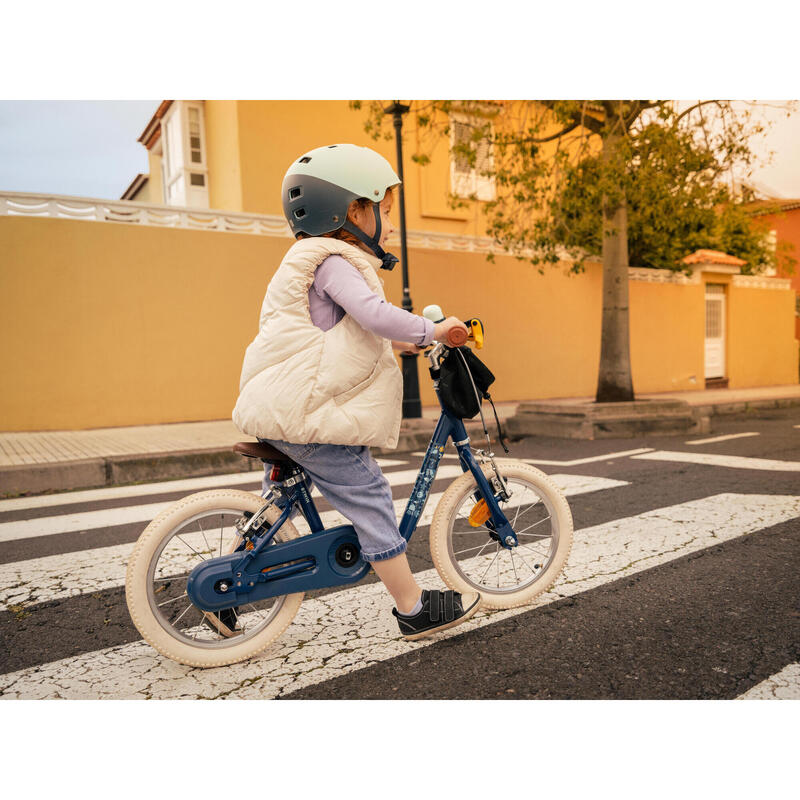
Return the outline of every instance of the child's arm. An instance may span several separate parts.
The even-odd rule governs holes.
[[[409,343],[417,347],[429,345],[434,337],[434,323],[425,318],[411,313],[383,300],[370,290],[361,273],[341,256],[334,255],[327,258],[317,270],[315,276],[315,284],[320,293],[324,292],[350,315],[364,328],[378,335],[393,340],[405,349]]]
[[[392,348],[401,352],[401,353],[414,354],[421,352],[422,348],[410,342],[392,340]]]

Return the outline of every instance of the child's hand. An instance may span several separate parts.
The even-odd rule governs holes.
[[[422,352],[421,348],[414,344],[409,342],[396,341],[392,340],[392,347],[404,354],[413,355]]]
[[[454,328],[462,330],[468,336],[469,332],[465,324],[456,317],[452,316],[440,322],[435,324],[434,331],[434,339],[439,342],[448,343],[448,333]]]

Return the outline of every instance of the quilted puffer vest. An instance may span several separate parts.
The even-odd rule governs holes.
[[[261,438],[279,439],[295,443],[323,443],[396,448],[399,435],[402,399],[402,376],[393,355],[390,341],[365,330],[348,313],[328,332],[316,327],[310,319],[308,296],[316,268],[331,254],[341,255],[362,273],[370,289],[384,299],[383,282],[376,272],[381,260],[345,242],[321,236],[297,241],[287,253],[268,287],[261,311],[259,332],[246,350],[240,381],[240,394],[231,418],[242,433]]]

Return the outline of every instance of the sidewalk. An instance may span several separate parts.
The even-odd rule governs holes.
[[[229,449],[235,442],[249,439],[238,431],[230,420],[98,429],[81,431],[14,432],[0,433],[0,496],[106,486],[155,480],[262,469],[261,462],[243,458]],[[694,407],[705,407],[710,415],[741,413],[753,408],[772,408],[800,404],[800,384],[737,390],[723,389],[704,391],[637,395],[638,399],[683,399]],[[377,455],[389,456],[396,453],[425,449],[439,414],[438,407],[424,407],[422,419],[404,420],[397,450],[372,450]],[[516,413],[518,402],[496,403],[498,416],[502,422]],[[475,442],[485,439],[479,417],[466,423],[468,432]],[[492,441],[496,440],[496,426],[490,406],[485,402],[483,412]],[[585,398],[548,399],[552,403],[572,403]]]

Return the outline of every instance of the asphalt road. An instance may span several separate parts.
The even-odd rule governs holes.
[[[566,489],[574,521],[575,547],[563,579],[532,607],[478,617],[430,643],[406,643],[397,636],[389,600],[371,576],[356,587],[308,595],[297,618],[275,645],[249,662],[217,670],[195,670],[168,662],[141,641],[128,616],[122,585],[127,554],[159,503],[168,503],[198,489],[142,485],[119,497],[110,491],[58,495],[43,507],[9,500],[0,503],[0,697],[197,697],[526,699],[531,698],[713,699],[751,695],[800,697],[800,578],[800,411],[785,409],[714,419],[711,435],[587,441],[534,437],[511,444],[510,458],[530,459]],[[434,586],[442,583],[431,571],[426,527],[420,527],[410,542],[409,563]],[[418,468],[422,457],[400,454],[383,468],[389,477]],[[413,477],[392,486],[396,501],[407,497]],[[432,491],[442,492],[453,478],[436,480]],[[256,484],[239,482],[235,488],[256,489]],[[724,441],[690,442],[733,435]]]

